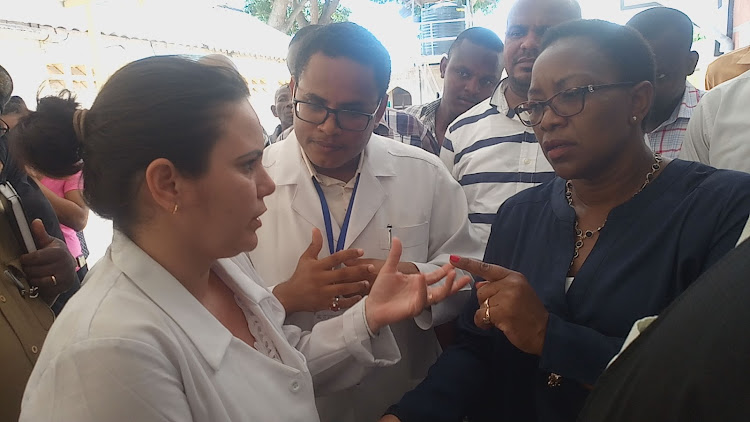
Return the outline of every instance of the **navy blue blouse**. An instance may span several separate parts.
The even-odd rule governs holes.
[[[493,224],[484,260],[523,273],[550,313],[542,357],[528,355],[515,348],[499,330],[480,331],[473,323],[473,315],[479,307],[475,294],[459,319],[459,343],[445,351],[423,382],[388,411],[404,421],[460,421],[467,415],[471,421],[574,421],[589,391],[585,385],[593,385],[610,360],[619,350],[632,324],[642,317],[659,314],[702,273],[734,247],[750,213],[750,174],[716,169],[699,163],[674,160],[662,170],[662,174],[632,199],[612,210],[593,249],[576,275],[575,280],[566,294],[565,280],[574,251],[575,213],[564,197],[565,181],[559,178],[517,194],[502,205]],[[557,387],[549,387],[546,382],[550,373],[562,375],[562,384]]]

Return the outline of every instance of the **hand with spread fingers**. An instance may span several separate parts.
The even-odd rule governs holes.
[[[65,243],[59,239],[52,237],[47,233],[41,220],[37,219],[31,222],[31,230],[37,247],[37,251],[25,254],[20,257],[21,265],[30,285],[38,288],[39,295],[51,306],[60,294],[70,289],[79,280],[75,270],[76,264]]]
[[[358,258],[344,263],[345,266],[367,265],[371,265],[375,268],[367,280],[370,282],[370,289],[377,278],[377,276],[384,265],[386,261],[381,259]],[[415,274],[420,272],[417,266],[411,262],[399,262],[397,266],[398,271],[404,274]]]
[[[543,348],[549,314],[541,301],[523,274],[498,266],[467,258],[451,256],[451,263],[457,268],[465,270],[488,281],[476,283],[478,301],[480,306],[474,317],[475,324],[480,328],[487,329],[494,327],[502,331],[511,343],[524,352],[541,356]]]
[[[295,271],[289,280],[276,286],[272,292],[282,304],[288,314],[303,311],[313,312],[325,310],[331,310],[336,311],[348,308],[357,303],[365,295],[369,288],[368,280],[375,270],[372,265],[361,265],[339,268],[345,261],[351,261],[361,257],[364,252],[360,249],[354,249],[342,250],[322,259],[317,259],[323,245],[322,233],[317,228],[312,231],[312,240],[309,246],[301,256]]]
[[[393,238],[392,246],[387,259],[380,270],[365,303],[365,312],[368,325],[373,332],[377,332],[380,328],[418,315],[427,307],[433,305],[458,292],[470,282],[470,276],[464,276],[456,280],[456,272],[453,265],[447,264],[440,268],[427,274],[418,273],[414,274],[403,274],[398,268],[402,250],[402,244],[397,238]],[[440,286],[432,286],[444,278],[446,282]]]

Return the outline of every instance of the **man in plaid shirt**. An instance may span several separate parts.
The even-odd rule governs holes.
[[[440,73],[444,80],[443,97],[426,104],[409,107],[406,111],[418,117],[430,132],[435,142],[431,151],[439,156],[445,140],[445,135],[448,127],[454,120],[477,104],[489,98],[500,80],[503,67],[503,44],[499,37],[491,30],[479,27],[472,27],[460,33],[452,44],[447,55],[440,61]],[[452,150],[452,145],[446,147]]]
[[[687,15],[675,9],[663,7],[655,7],[636,14],[627,24],[641,33],[652,48],[656,59],[657,69],[655,88],[655,98],[649,115],[644,121],[647,141],[653,151],[667,158],[677,158],[680,152],[689,120],[703,93],[687,81],[687,76],[693,74],[699,58],[697,51],[691,51],[693,38],[693,23]]]

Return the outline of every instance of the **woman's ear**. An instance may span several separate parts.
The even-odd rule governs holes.
[[[146,169],[145,174],[145,185],[156,207],[165,211],[171,213],[179,206],[179,187],[180,175],[174,165],[170,160],[164,158],[160,158],[151,162]]]
[[[636,117],[635,121],[642,122],[650,110],[654,97],[654,88],[652,83],[648,81],[643,81],[634,86],[632,90],[632,116]]]

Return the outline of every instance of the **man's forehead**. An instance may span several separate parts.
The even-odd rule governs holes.
[[[275,93],[275,97],[277,98],[290,95],[291,91],[288,85],[283,85],[277,89]]]
[[[549,27],[578,17],[574,9],[574,3],[566,0],[520,0],[511,10],[508,17],[508,27],[519,25],[535,27]]]

